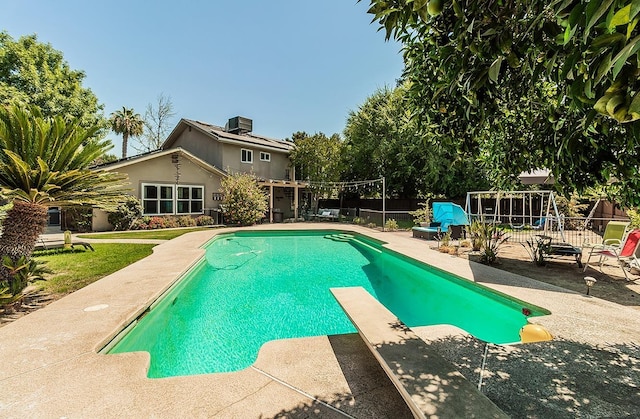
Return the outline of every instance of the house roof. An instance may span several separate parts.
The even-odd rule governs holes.
[[[161,150],[157,150],[108,163],[94,167],[94,170],[101,171],[114,171],[124,167],[154,159],[160,157],[177,153],[187,158],[205,170],[219,175],[225,177],[228,175],[226,172],[206,162],[180,147]]]
[[[222,127],[195,120],[186,119],[182,118],[163,144],[161,148],[164,149],[171,146],[185,129],[191,127],[196,129],[215,140],[225,143],[248,146],[277,152],[288,153],[296,146],[291,142],[279,140],[257,135],[252,133],[240,134],[236,134],[228,132]]]

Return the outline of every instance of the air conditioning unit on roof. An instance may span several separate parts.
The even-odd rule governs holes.
[[[228,132],[237,134],[241,134],[245,133],[252,132],[252,120],[244,117],[236,116],[237,117],[230,118],[228,122],[227,127]]]

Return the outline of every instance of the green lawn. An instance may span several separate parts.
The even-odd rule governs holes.
[[[90,251],[77,250],[72,252],[64,251],[44,251],[34,253],[35,260],[47,262],[46,267],[50,269],[55,273],[47,275],[47,280],[34,283],[46,292],[53,294],[64,294],[71,293],[151,254],[154,244],[115,244],[105,243],[103,244],[92,244],[95,250],[94,252]]]
[[[199,231],[210,229],[210,227],[193,227],[195,228],[172,229],[163,229],[134,231],[126,231],[109,233],[93,234],[82,234],[78,236],[79,238],[102,239],[151,239],[170,240],[174,238],[190,232]]]

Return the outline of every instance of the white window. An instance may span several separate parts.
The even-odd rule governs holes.
[[[270,162],[270,153],[262,152],[260,152],[260,160],[263,161]]]
[[[204,186],[179,186],[163,184],[142,184],[142,195],[143,211],[144,215],[159,215],[182,214],[202,214],[204,206]]]
[[[244,163],[253,163],[253,151],[251,150],[245,149],[241,149],[241,162]]]
[[[174,202],[173,185],[166,185],[144,184],[142,185],[143,191],[143,208],[144,214],[154,215],[167,214],[174,214]]]
[[[177,186],[177,204],[176,206],[178,214],[199,214],[203,213],[204,203],[204,193],[203,195],[204,188],[201,186]]]

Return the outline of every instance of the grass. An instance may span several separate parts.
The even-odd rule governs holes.
[[[67,294],[73,292],[133,263],[151,254],[154,244],[115,244],[105,243],[103,244],[93,244],[95,252],[76,249],[71,251],[46,251],[33,253],[36,260],[47,262],[45,266],[53,271],[52,275],[47,275],[47,281],[35,282],[35,286],[40,286],[44,292],[54,294]]]
[[[79,238],[102,239],[147,239],[170,240],[174,238],[190,232],[199,231],[210,229],[210,227],[196,227],[192,228],[170,229],[143,230],[141,231],[126,231],[109,233],[93,234],[86,234],[78,235]]]

